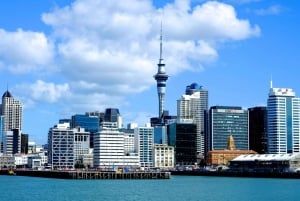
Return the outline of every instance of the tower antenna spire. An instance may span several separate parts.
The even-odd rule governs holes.
[[[271,90],[273,87],[272,76],[271,74],[270,86]]]
[[[162,41],[162,22],[161,20],[160,34],[160,62],[159,60],[160,64],[162,60],[162,44],[163,46]]]

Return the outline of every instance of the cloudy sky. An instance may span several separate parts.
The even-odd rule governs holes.
[[[163,55],[167,72],[170,76],[167,82],[166,107],[172,115],[176,115],[176,101],[185,91],[185,87],[193,82],[197,82],[209,91],[209,105],[223,105],[249,107],[265,105],[269,88],[269,82],[272,77],[274,87],[292,88],[300,95],[299,73],[300,61],[300,25],[297,21],[300,17],[300,3],[295,0],[287,1],[271,0],[234,0],[214,1],[192,0],[108,0],[11,0],[0,2],[0,92],[5,92],[8,87],[12,95],[24,103],[23,133],[28,133],[31,141],[35,141],[39,144],[46,143],[48,130],[62,118],[69,118],[75,114],[82,114],[87,111],[102,111],[110,106],[119,108],[125,123],[136,122],[142,125],[148,122],[149,118],[158,114],[158,101],[155,81],[153,76],[156,72],[159,55],[159,40],[161,23],[163,28]]]

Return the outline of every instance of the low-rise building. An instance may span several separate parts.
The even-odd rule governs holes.
[[[300,153],[292,153],[290,154],[250,154],[252,155],[247,154],[241,155],[237,157],[230,161],[230,169],[234,171],[238,171],[243,172],[241,171],[256,172],[300,172]]]
[[[154,167],[163,168],[161,169],[168,168],[173,168],[174,166],[174,148],[173,146],[169,146],[166,144],[155,144],[154,147],[154,155],[153,153],[154,159],[153,158],[154,163]]]

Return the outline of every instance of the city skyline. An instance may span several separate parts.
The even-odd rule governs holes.
[[[157,72],[157,62],[159,58],[160,24],[163,23],[163,56],[169,78],[167,84],[165,100],[165,109],[170,111],[170,115],[176,115],[176,103],[187,85],[196,82],[209,91],[209,106],[219,105],[238,106],[245,108],[262,105],[266,106],[270,82],[272,78],[274,87],[285,88],[292,88],[296,93],[300,93],[300,87],[297,81],[300,41],[297,35],[300,28],[293,20],[299,18],[299,3],[275,1],[240,1],[236,0],[218,1],[140,1],[130,0],[125,3],[111,1],[67,0],[59,1],[47,0],[39,2],[15,0],[0,2],[0,12],[4,14],[0,21],[0,91],[4,92],[8,89],[16,99],[20,100],[24,106],[23,117],[23,132],[30,135],[29,140],[42,144],[47,142],[47,135],[49,128],[58,123],[59,118],[69,118],[73,115],[96,111],[102,111],[106,108],[119,108],[125,123],[136,122],[141,124],[149,122],[150,117],[157,116],[158,103],[155,81],[152,76]]]

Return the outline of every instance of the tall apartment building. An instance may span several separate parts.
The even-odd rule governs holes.
[[[129,146],[127,147],[125,145],[128,136],[125,137],[125,133],[119,130],[115,122],[110,122],[112,124],[109,126],[107,121],[101,128],[100,131],[95,134],[94,139],[94,167],[99,168],[112,170],[114,168],[120,168],[127,167],[136,168],[140,167],[139,158],[138,154],[130,152],[125,148],[131,149]]]
[[[147,127],[139,127],[135,128],[134,132],[135,134],[135,149],[138,154],[139,154],[141,167],[146,169],[149,168],[153,167],[153,156],[154,136],[154,128],[149,126],[145,126]]]
[[[203,155],[204,155],[205,149],[205,112],[208,108],[208,91],[206,90],[201,86],[196,83],[192,83],[192,84],[186,87],[186,91],[184,95],[177,101],[177,118],[180,122],[193,120],[193,121],[197,126],[197,153]]]
[[[300,98],[295,98],[295,93],[292,89],[288,88],[273,88],[271,83],[267,105],[267,119],[268,153],[276,154],[277,153],[298,153],[300,150]]]
[[[249,150],[249,142],[248,138],[249,134],[248,127],[248,110],[242,109],[241,107],[223,106],[212,106],[209,111],[209,132],[207,132],[207,152],[213,150],[225,150],[227,147],[227,142],[230,135],[235,139],[235,146],[236,150]]]

